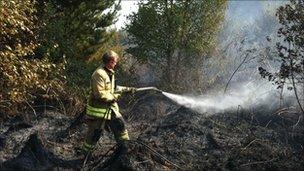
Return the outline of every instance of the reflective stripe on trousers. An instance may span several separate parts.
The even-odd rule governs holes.
[[[92,144],[90,144],[85,141],[83,145],[83,149],[88,152],[89,151],[91,151],[94,147],[94,145]]]
[[[121,140],[129,140],[129,138],[128,131],[126,130],[124,130],[120,135],[118,138]]]

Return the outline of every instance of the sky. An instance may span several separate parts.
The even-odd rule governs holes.
[[[270,9],[270,11],[274,12],[276,7],[281,4],[285,2],[283,1],[278,1],[270,0],[272,1],[247,0],[249,1],[243,0],[234,0],[232,1],[228,1],[228,4],[227,13],[226,17],[232,19],[232,21],[236,22],[240,25],[245,25],[254,23],[256,18],[258,18],[266,8]],[[139,2],[136,0],[121,0],[121,9],[118,14],[119,14],[119,17],[117,22],[114,26],[118,29],[120,29],[124,26],[127,21],[126,16],[132,13],[133,12],[137,12],[138,8],[137,3]]]
[[[118,14],[119,14],[119,16],[118,20],[115,25],[117,29],[121,29],[125,24],[123,23],[127,22],[126,17],[126,15],[128,15],[132,13],[133,12],[137,12],[138,8],[138,6],[136,5],[138,1],[136,0],[121,0],[121,9]]]

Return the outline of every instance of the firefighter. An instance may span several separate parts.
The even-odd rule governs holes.
[[[101,135],[102,131],[105,127],[109,128],[113,133],[117,143],[122,143],[130,139],[126,128],[124,119],[119,111],[119,108],[117,102],[123,92],[135,92],[136,88],[132,87],[128,87],[120,86],[115,85],[115,74],[114,70],[119,58],[118,54],[113,51],[109,51],[102,56],[103,65],[99,66],[92,75],[91,80],[91,91],[88,100],[86,111],[86,122],[88,126],[88,131],[84,142],[83,147],[86,153],[90,152],[94,147],[98,141]]]

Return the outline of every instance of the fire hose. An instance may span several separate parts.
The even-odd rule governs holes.
[[[155,87],[143,87],[141,88],[137,88],[136,91],[141,91],[154,90],[158,92],[162,92],[162,91]]]

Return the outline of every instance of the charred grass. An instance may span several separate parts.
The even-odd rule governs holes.
[[[249,110],[239,109],[222,113],[198,113],[189,109],[182,107],[159,95],[151,94],[133,102],[128,101],[128,105],[122,104],[122,112],[126,120],[131,139],[123,148],[115,143],[113,136],[110,132],[105,131],[94,151],[92,159],[84,166],[82,158],[75,150],[81,147],[86,129],[85,123],[75,122],[75,118],[65,116],[55,112],[49,112],[37,118],[37,122],[31,124],[21,121],[8,121],[2,125],[0,140],[1,170],[121,170],[242,170],[303,170],[304,166],[304,127],[301,115],[291,108],[284,108],[271,110],[264,107]],[[71,129],[71,123],[75,124]]]

